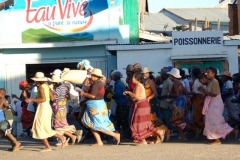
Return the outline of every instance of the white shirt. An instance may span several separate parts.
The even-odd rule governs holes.
[[[37,96],[37,90],[38,92],[37,86],[34,86],[32,89],[30,94],[30,98],[36,98]],[[34,104],[33,106],[33,102],[30,102],[28,105],[27,110],[31,112],[36,112],[35,109]]]
[[[202,94],[202,92],[199,92],[198,89],[200,87],[204,87],[202,88],[206,89],[206,86],[201,84],[201,82],[197,79],[196,79],[193,84],[192,88],[192,92],[196,94]]]
[[[65,85],[68,87],[69,91],[70,99],[67,101],[68,105],[66,106],[77,107],[79,106],[79,92],[78,92],[75,90],[73,85],[69,82],[65,82]]]
[[[191,93],[189,80],[186,78],[181,81],[183,85],[187,92],[187,93]]]

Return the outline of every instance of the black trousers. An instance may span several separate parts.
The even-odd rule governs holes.
[[[127,106],[128,105],[117,105],[115,115],[115,125],[114,123],[116,131],[120,131],[119,132],[121,131],[126,132],[129,128],[128,120],[129,110]]]

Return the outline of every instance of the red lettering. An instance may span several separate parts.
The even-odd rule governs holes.
[[[46,16],[45,19],[48,21],[50,20],[55,20],[55,10],[56,10],[56,6],[53,6],[53,8],[52,8],[51,16],[49,12],[50,12],[50,7],[47,7],[47,10],[46,10]],[[49,15],[50,15],[50,16]]]
[[[35,22],[39,22],[43,21],[44,23],[45,19],[45,16],[44,18],[45,14],[45,7],[42,7],[37,10],[34,20],[35,18]],[[42,14],[41,12],[42,10]],[[38,18],[39,18],[39,19],[38,20]]]
[[[88,10],[88,1],[80,2],[75,3],[73,0],[66,0],[64,4],[62,1],[63,0],[57,0],[56,2],[57,4],[50,7],[51,6],[42,6],[38,8],[32,8],[32,3],[35,3],[30,0],[27,0],[26,13],[26,19],[27,23],[31,23],[35,22],[38,23],[42,21],[43,22],[47,21],[54,20],[56,19],[56,15],[59,15],[61,20],[67,19],[74,18],[78,16],[86,16],[89,11],[89,15],[91,12],[92,11]]]
[[[67,0],[64,6],[64,10],[63,10],[62,6],[63,8],[61,0],[58,0],[58,4],[60,12],[61,19],[63,20],[65,16],[67,10],[68,2],[70,0]]]
[[[69,0],[68,9],[68,11],[67,18],[71,18],[70,13],[72,4],[71,0]],[[74,6],[74,3],[73,4]]]
[[[34,12],[38,9],[31,9],[31,0],[27,0],[27,4],[26,13],[27,11],[26,19],[27,23],[31,23],[35,20],[34,19],[35,16],[32,17],[32,19],[30,19],[30,13]]]
[[[77,5],[76,9],[75,7],[76,5],[72,4],[73,16],[76,17],[80,6],[80,3],[78,1]]]

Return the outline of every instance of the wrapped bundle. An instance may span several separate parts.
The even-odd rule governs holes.
[[[70,83],[77,84],[82,84],[86,78],[87,76],[87,71],[83,70],[70,70],[68,71],[62,75],[61,79],[65,81],[72,82]]]

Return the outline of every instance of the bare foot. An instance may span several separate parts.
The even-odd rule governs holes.
[[[161,135],[160,133],[160,138],[161,142],[163,142],[165,137],[165,134],[163,132]]]
[[[155,142],[151,141],[147,141],[147,144],[155,144]]]
[[[144,141],[134,144],[137,146],[141,146],[149,144],[145,141]]]
[[[221,143],[221,141],[217,139],[218,140],[214,140],[211,144],[210,142],[210,145],[220,145]]]
[[[72,140],[71,138],[72,144],[70,145],[74,145],[76,141],[77,137],[78,136],[73,136]]]
[[[39,152],[49,152],[53,150],[50,148],[45,148],[43,149]]]
[[[115,138],[117,142],[117,145],[121,144],[120,143],[120,134],[118,133],[117,132]]]
[[[62,136],[61,140],[60,138],[61,142],[61,148],[64,148],[68,142],[67,143],[66,137]]]
[[[158,137],[160,136],[157,136],[155,141],[154,144],[157,144],[162,143],[163,139],[162,141],[162,138]]]
[[[98,143],[90,145],[94,147],[99,147],[103,146],[103,143],[98,144]]]
[[[23,148],[23,146],[21,146],[21,143],[17,143],[17,145],[16,143],[12,151],[14,152],[19,150]]]

